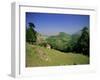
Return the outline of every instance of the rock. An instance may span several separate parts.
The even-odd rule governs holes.
[[[51,47],[48,43],[46,46],[46,48],[51,49]]]

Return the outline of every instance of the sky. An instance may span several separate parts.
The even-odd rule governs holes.
[[[83,29],[85,26],[89,27],[89,15],[82,15],[76,14],[78,15],[74,14],[60,14],[46,13],[40,13],[26,12],[26,27],[30,26],[27,24],[31,22],[35,25],[35,30],[43,35],[54,35],[59,33],[60,32],[65,32],[69,34],[74,34],[74,33],[79,31]]]

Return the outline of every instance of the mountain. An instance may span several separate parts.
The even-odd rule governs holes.
[[[71,35],[68,34],[64,32],[59,32],[59,34],[54,36],[51,36],[46,39],[49,44],[50,44],[52,48],[62,51],[66,51],[64,50],[66,49],[68,44],[71,39]]]

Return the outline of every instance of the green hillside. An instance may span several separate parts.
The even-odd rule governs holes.
[[[46,47],[42,47],[37,45],[31,45],[27,43],[26,46],[26,67],[30,67],[41,66],[52,66],[65,65],[69,65],[84,64],[89,64],[89,58],[88,57],[81,54],[68,53],[64,53],[53,49],[47,49]]]
[[[71,35],[68,34],[64,32],[59,32],[59,34],[54,36],[51,36],[46,39],[49,44],[50,44],[52,48],[58,50],[63,51],[67,50],[68,44],[69,46],[69,42],[71,39]]]

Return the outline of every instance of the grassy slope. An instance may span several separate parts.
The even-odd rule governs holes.
[[[66,65],[81,64],[88,64],[89,62],[89,58],[85,56],[80,54],[66,53],[61,52],[53,49],[47,49],[47,48],[34,45],[32,45],[26,44],[26,65],[27,67],[40,66],[53,66],[62,65]]]

